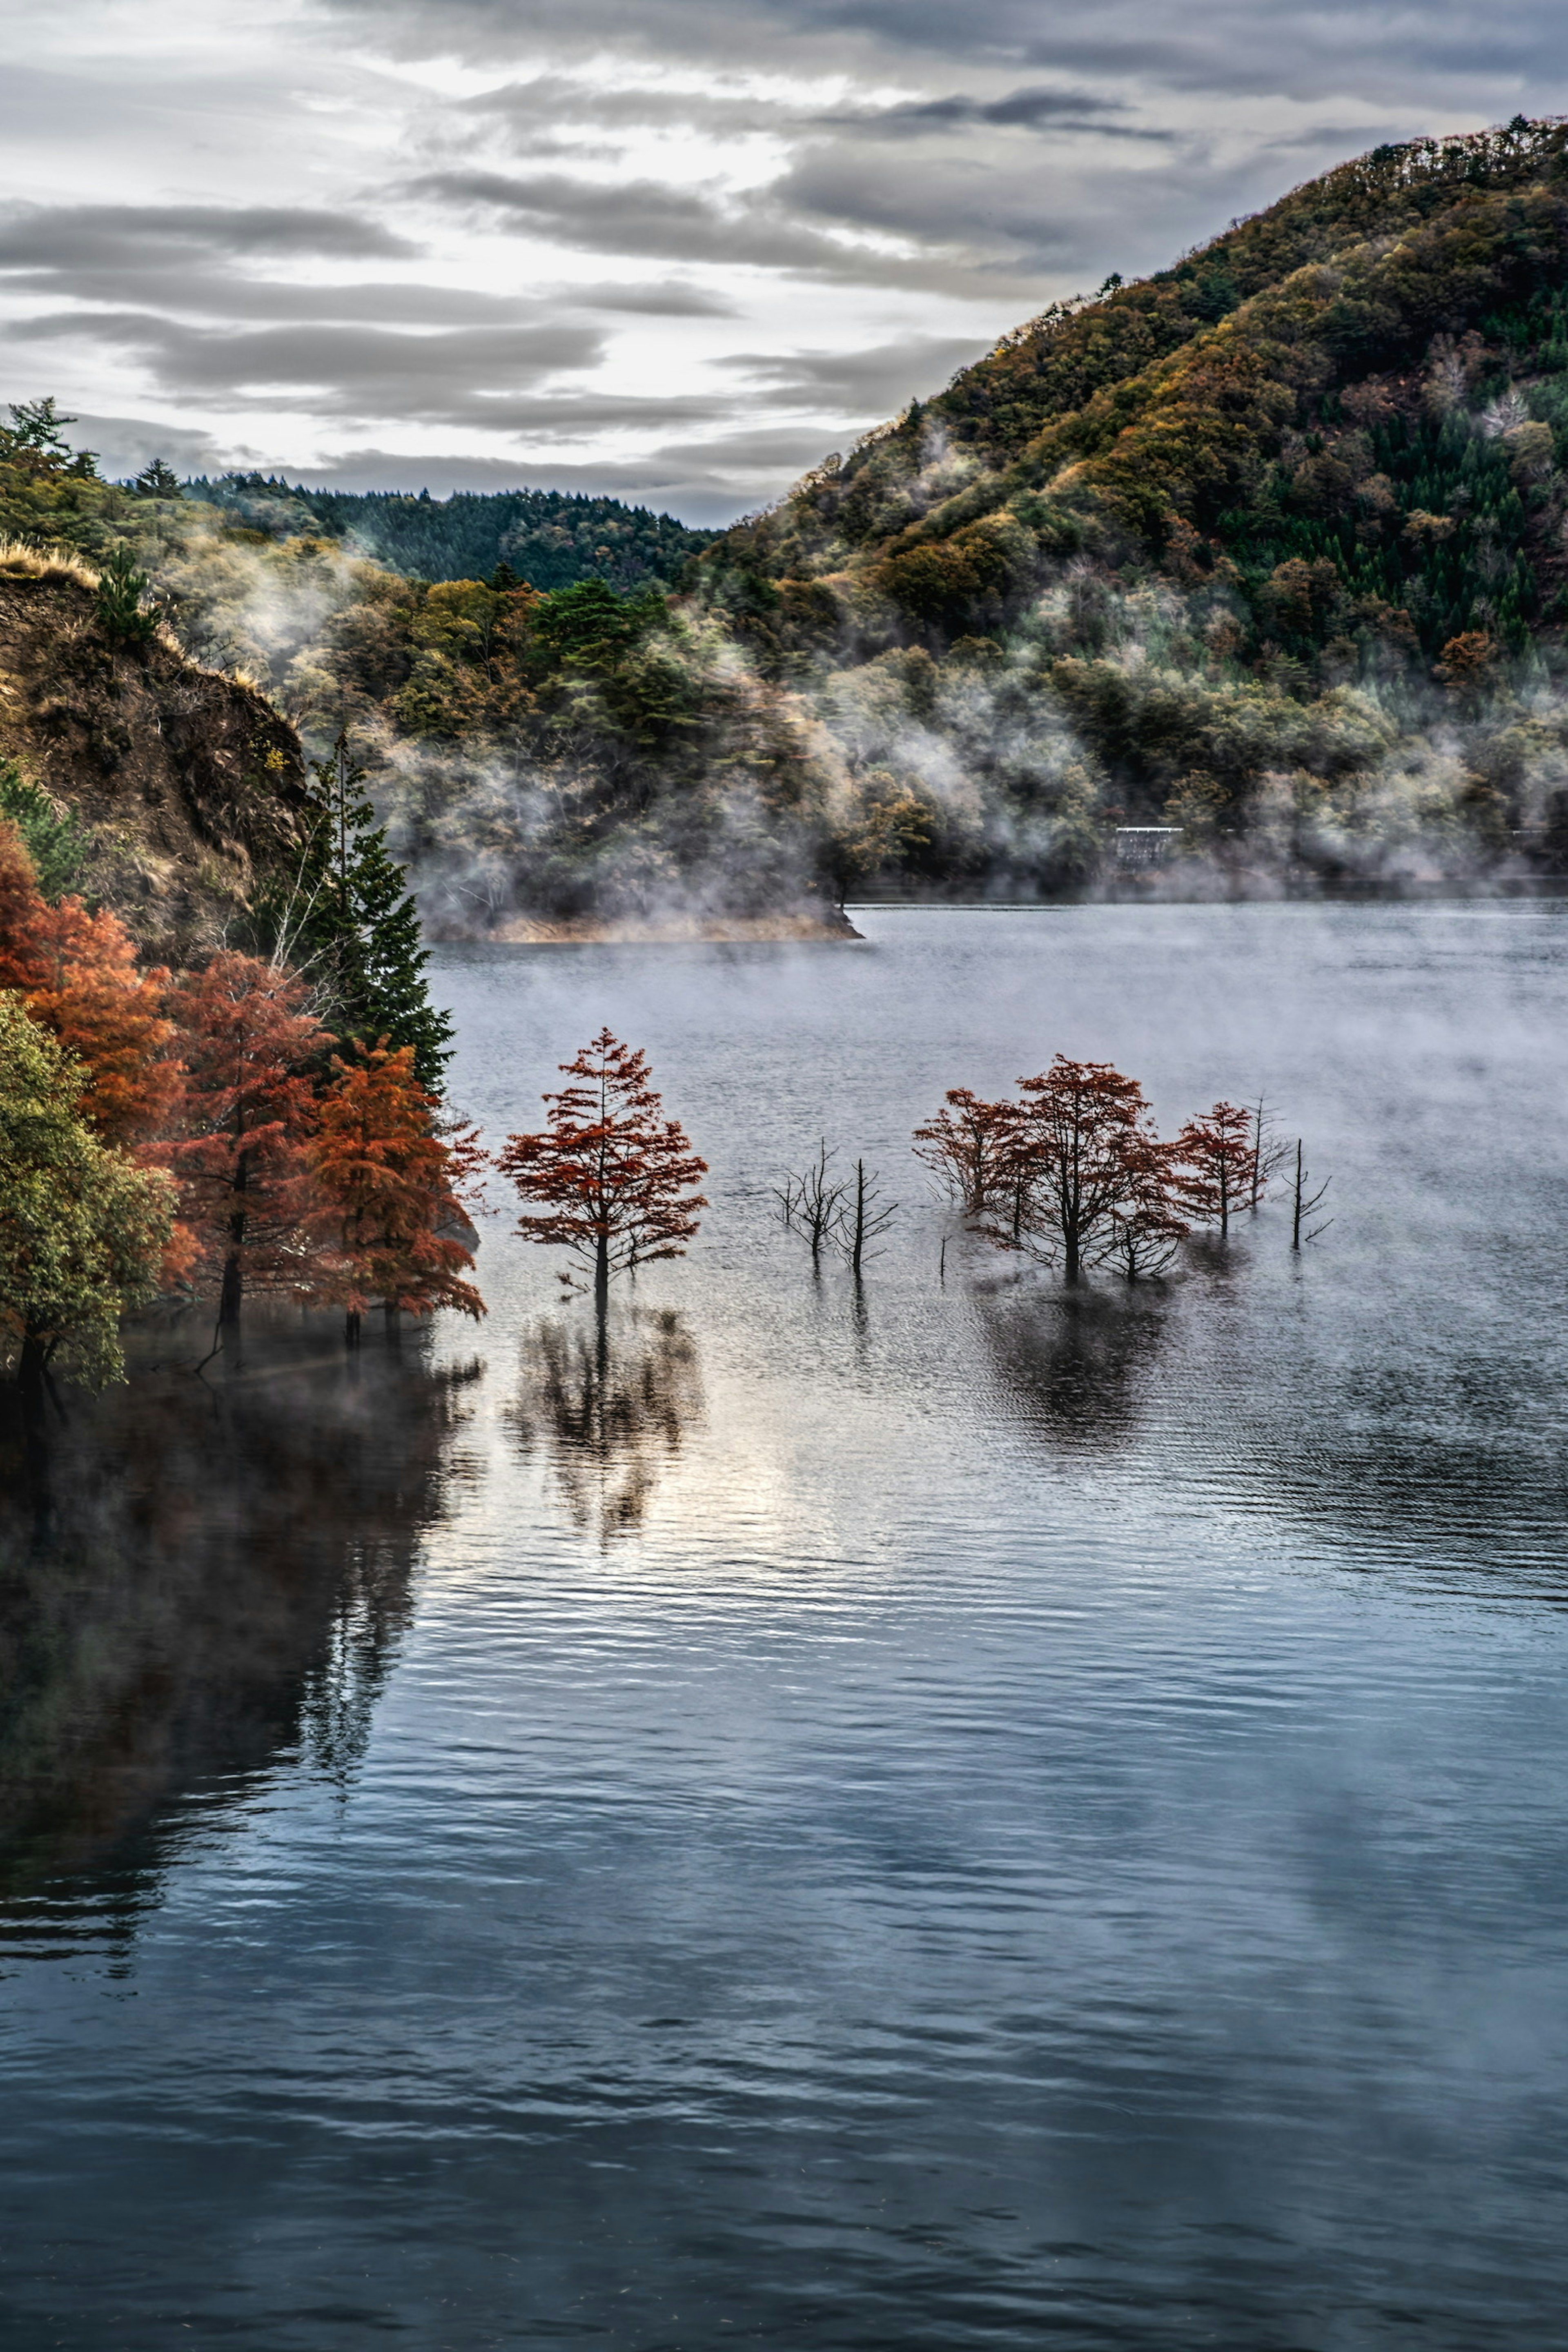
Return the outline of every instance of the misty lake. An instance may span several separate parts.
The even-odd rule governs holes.
[[[537,1120],[540,1088],[603,1022],[637,1043],[712,1171],[701,1239],[617,1299],[604,1360],[551,1255],[513,1241],[499,1185],[479,1256],[489,1319],[368,1346],[353,1373],[330,1330],[258,1331],[238,1378],[190,1379],[191,1339],[149,1338],[135,1386],[72,1410],[41,1535],[12,1496],[0,1585],[0,2340],[9,2352],[489,2347],[1005,2347],[1462,2352],[1568,2344],[1568,904],[867,911],[864,946],[439,950],[434,990],[458,1018],[454,1097],[496,1138]],[[1279,1205],[1136,1293],[1102,1275],[1080,1299],[951,1240],[908,1139],[951,1084],[998,1093],[1061,1050],[1142,1077],[1167,1131],[1219,1096],[1268,1095],[1332,1188],[1333,1226],[1298,1259]],[[823,1137],[877,1165],[906,1209],[860,1295],[777,1225],[769,1186]]]

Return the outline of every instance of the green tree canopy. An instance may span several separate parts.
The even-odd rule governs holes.
[[[423,946],[417,908],[363,789],[365,770],[353,760],[345,734],[340,734],[327,759],[312,762],[314,819],[302,867],[287,888],[273,889],[258,911],[278,951],[321,986],[330,1002],[324,1016],[338,1035],[374,1046],[384,1039],[394,1048],[412,1047],[419,1085],[438,1094],[448,1051],[451,1023],[431,1004],[425,975],[429,951]]]
[[[26,1382],[40,1381],[45,1366],[56,1361],[72,1378],[94,1386],[122,1376],[120,1318],[153,1297],[173,1224],[173,1190],[167,1178],[100,1142],[79,1111],[87,1073],[26,1012],[16,993],[0,993],[0,1344],[8,1366]]]

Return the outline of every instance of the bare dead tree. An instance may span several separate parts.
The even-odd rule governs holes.
[[[1334,1221],[1331,1218],[1309,1228],[1307,1223],[1321,1204],[1332,1178],[1325,1178],[1315,1191],[1309,1191],[1312,1173],[1303,1166],[1303,1144],[1299,1138],[1296,1143],[1291,1251],[1299,1252],[1303,1244],[1319,1237]]]
[[[1274,1132],[1275,1109],[1263,1096],[1248,1107],[1252,1121],[1251,1155],[1247,1207],[1256,1212],[1271,1181],[1289,1158],[1289,1145]]]
[[[801,1234],[810,1246],[814,1265],[817,1265],[825,1244],[836,1237],[844,1219],[848,1187],[847,1182],[835,1179],[830,1172],[831,1153],[823,1139],[815,1161],[798,1174],[786,1174],[782,1184],[773,1189],[782,1223]]]
[[[878,1185],[876,1171],[868,1175],[863,1160],[857,1160],[854,1187],[839,1217],[836,1236],[858,1282],[866,1260],[882,1254],[874,1245],[896,1216],[899,1203],[886,1202]]]

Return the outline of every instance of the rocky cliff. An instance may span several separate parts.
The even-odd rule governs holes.
[[[91,846],[83,886],[116,909],[150,954],[181,962],[239,930],[259,884],[299,855],[306,796],[302,752],[295,731],[248,683],[196,667],[163,630],[142,643],[116,643],[102,623],[93,572],[68,557],[16,548],[0,551],[0,755],[89,827]]]

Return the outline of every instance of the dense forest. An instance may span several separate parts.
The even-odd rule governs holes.
[[[1568,582],[1568,128],[1522,120],[1484,135],[1380,149],[1310,184],[1148,279],[1054,306],[940,392],[818,467],[773,509],[714,538],[603,502],[521,492],[507,499],[357,498],[250,478],[185,486],[157,466],[131,486],[103,483],[41,403],[0,436],[0,530],[138,567],[163,619],[201,663],[256,680],[320,753],[343,733],[435,929],[479,929],[524,918],[826,911],[846,893],[1308,889],[1542,873],[1568,865],[1568,722],[1562,692]],[[1129,828],[1143,827],[1161,862],[1129,870]]]
[[[545,593],[596,577],[623,591],[679,581],[688,560],[718,535],[616,500],[534,488],[487,494],[458,492],[444,499],[392,492],[361,493],[310,488],[257,474],[232,474],[216,479],[195,478],[182,485],[184,497],[216,507],[237,525],[276,541],[318,534],[351,546],[379,563],[432,583],[488,578],[500,567]]]

